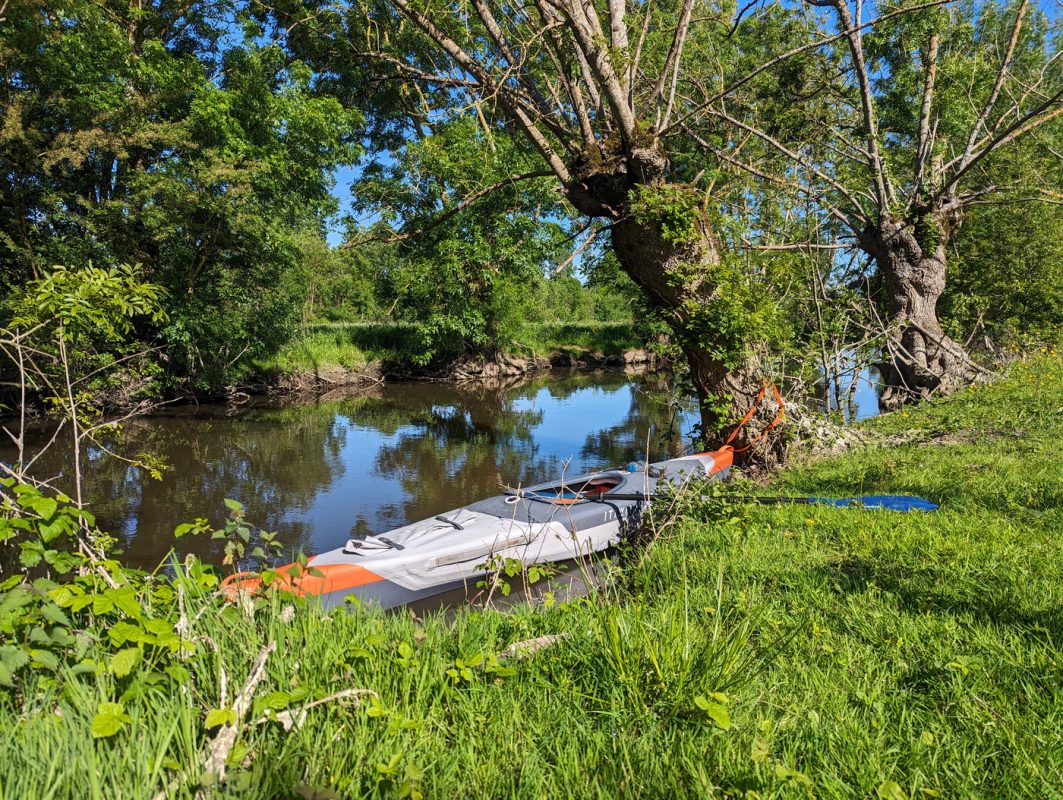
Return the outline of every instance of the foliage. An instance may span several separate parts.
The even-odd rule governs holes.
[[[1058,142],[1063,141],[1063,126],[1055,131],[1014,148],[994,165],[994,177],[1004,189],[994,202],[972,207],[954,241],[949,283],[941,303],[942,317],[953,335],[965,339],[974,334],[974,347],[983,347],[986,337],[996,346],[1011,350],[1034,350],[1059,332],[1063,318],[1063,242],[1057,233],[1063,225],[1063,208],[1051,197],[1063,187],[1052,179],[1059,174]],[[1041,175],[1037,185],[1028,180],[1031,175]]]
[[[674,245],[688,244],[697,241],[700,235],[699,227],[702,223],[701,199],[693,187],[668,184],[657,186],[641,185],[634,190],[631,205],[631,212],[640,224],[654,224],[660,227],[662,238],[667,242]]]
[[[357,156],[353,138],[359,117],[330,98],[316,95],[308,70],[257,40],[253,26],[244,29],[242,4],[221,0],[197,0],[179,5],[63,0],[58,4],[28,0],[7,6],[0,34],[0,112],[5,120],[0,137],[0,282],[9,289],[44,275],[47,265],[93,263],[105,268],[124,263],[140,263],[145,279],[168,290],[167,317],[137,331],[143,339],[164,345],[168,359],[161,361],[174,383],[188,381],[197,388],[215,387],[240,376],[252,358],[275,350],[290,333],[304,287],[286,277],[297,268],[307,237],[321,238],[323,220],[334,210],[330,171]]]
[[[157,285],[144,280],[141,267],[124,265],[106,270],[90,264],[76,269],[59,265],[11,293],[0,307],[0,317],[6,325],[0,329],[5,357],[0,373],[9,376],[8,393],[12,395],[24,379],[29,392],[53,407],[66,407],[70,402],[106,405],[154,396],[157,391],[157,370],[143,357],[137,335],[138,326],[166,323],[165,291]],[[74,396],[62,396],[68,381]],[[13,402],[22,403],[21,393]]]

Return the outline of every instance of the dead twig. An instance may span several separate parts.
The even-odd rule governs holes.
[[[379,697],[376,691],[370,689],[359,688],[343,690],[304,705],[297,709],[287,710],[273,714],[263,715],[252,724],[256,726],[271,722],[279,722],[286,733],[295,728],[299,728],[305,720],[306,712],[311,708],[332,702],[344,700],[353,700],[352,706],[358,707],[361,703],[360,697],[369,696]]]
[[[240,728],[240,722],[250,709],[257,687],[265,676],[265,667],[269,656],[276,648],[276,641],[271,641],[261,649],[252,667],[249,677],[233,703],[233,720],[222,726],[208,745],[209,753],[204,772],[204,784],[217,784],[224,781],[227,760],[237,740]],[[197,798],[206,797],[202,790],[197,793]]]

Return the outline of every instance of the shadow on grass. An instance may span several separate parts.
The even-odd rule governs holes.
[[[873,586],[892,595],[906,612],[916,615],[929,613],[974,619],[1008,627],[1020,635],[1042,640],[1046,635],[1056,642],[1063,641],[1063,609],[1057,607],[1021,608],[1013,589],[1014,580],[990,575],[971,576],[926,569],[916,570],[899,563],[874,563],[866,559],[850,557],[829,567],[823,567],[816,571],[829,579],[832,585],[842,594],[864,594]],[[941,584],[947,580],[948,589]]]

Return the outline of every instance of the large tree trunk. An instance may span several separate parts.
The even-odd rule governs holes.
[[[598,156],[575,166],[580,179],[567,188],[568,199],[584,214],[612,219],[612,246],[620,264],[632,280],[663,313],[686,360],[700,407],[702,439],[707,447],[721,444],[730,430],[730,425],[752,405],[761,386],[761,372],[741,356],[745,342],[736,340],[733,332],[716,330],[703,321],[718,289],[712,282],[712,267],[720,264],[720,247],[695,187],[668,183],[664,178],[666,159],[657,148],[634,149],[625,155]],[[674,230],[666,232],[661,219],[634,209],[635,193],[645,188],[665,192],[672,202],[682,204],[687,201],[698,209],[692,227],[677,238]]]
[[[937,303],[946,285],[946,246],[962,220],[958,214],[949,215],[938,212],[924,216],[919,224],[909,224],[893,219],[887,219],[875,228],[865,231],[861,239],[861,247],[874,258],[885,281],[888,317],[887,350],[881,368],[884,388],[881,398],[882,405],[889,409],[936,394],[947,394],[971,384],[982,371],[972,360],[963,347],[946,334],[937,318]]]

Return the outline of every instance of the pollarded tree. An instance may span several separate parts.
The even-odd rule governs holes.
[[[949,247],[971,207],[1017,189],[1033,200],[1046,185],[1043,175],[1000,168],[1000,156],[1019,140],[1042,135],[1057,124],[1063,112],[1063,82],[1058,37],[1051,22],[1027,0],[948,5],[897,16],[864,36],[859,17],[868,7],[842,0],[806,0],[809,5],[831,9],[826,19],[846,35],[839,40],[845,63],[838,77],[824,79],[837,98],[834,117],[809,132],[830,154],[826,162],[815,163],[804,150],[797,152],[758,127],[748,129],[796,167],[802,193],[816,198],[824,214],[847,233],[850,242],[874,262],[884,294],[887,406],[934,393],[947,393],[970,383],[983,371],[943,328],[938,318],[937,304],[946,286]],[[774,183],[793,185],[793,174],[779,170],[767,177]],[[710,109],[710,113],[730,121],[725,111]]]
[[[665,316],[684,355],[700,401],[703,432],[710,441],[738,409],[746,409],[760,386],[760,372],[749,357],[750,330],[768,297],[751,290],[733,261],[729,263],[718,231],[720,170],[689,137],[679,118],[700,114],[691,98],[720,92],[734,100],[724,85],[733,76],[747,88],[764,87],[749,72],[766,77],[764,66],[789,41],[807,42],[808,26],[797,9],[765,8],[754,23],[742,19],[734,5],[680,0],[657,2],[541,0],[515,5],[495,0],[377,0],[321,7],[280,0],[273,2],[276,23],[296,55],[319,69],[323,89],[342,92],[359,83],[389,92],[387,102],[375,101],[377,108],[400,109],[414,124],[396,125],[394,114],[370,114],[371,126],[398,147],[448,115],[464,113],[480,121],[486,144],[495,136],[517,136],[531,155],[532,168],[516,164],[501,186],[548,176],[571,212],[608,229],[610,245],[624,271]],[[813,47],[801,46],[789,55],[818,57]],[[480,201],[485,190],[467,191],[462,202]],[[755,56],[743,55],[741,42],[756,42]],[[456,206],[440,203],[439,212],[450,213]],[[798,134],[801,127],[788,123],[788,135]]]

